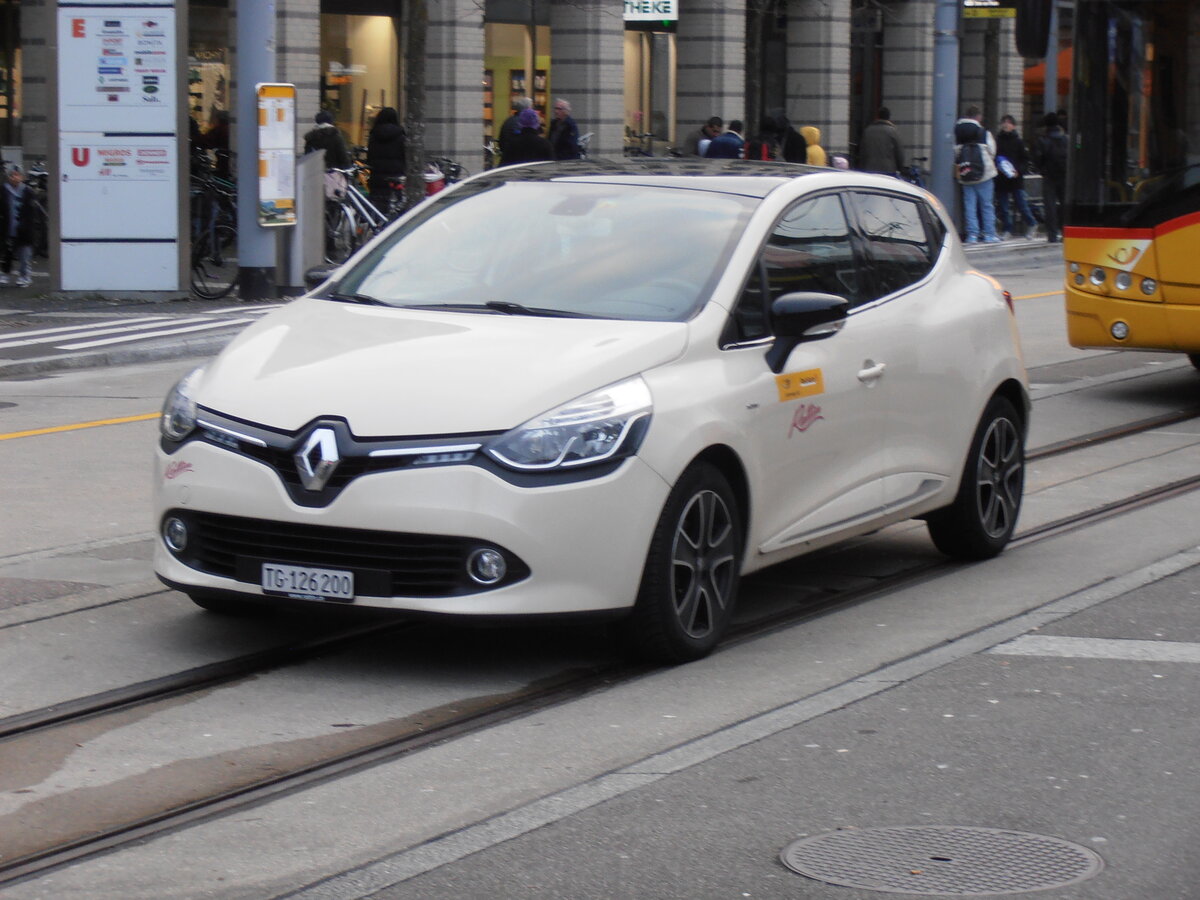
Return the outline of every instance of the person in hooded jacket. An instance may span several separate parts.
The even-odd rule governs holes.
[[[371,201],[377,208],[387,213],[394,191],[388,182],[404,177],[406,166],[405,131],[400,124],[397,110],[391,107],[383,107],[378,112],[368,137],[367,156],[366,161],[370,169],[368,190]]]
[[[304,135],[304,153],[314,152],[319,150],[324,151],[326,168],[350,168],[352,162],[346,142],[334,123],[333,114],[326,110],[322,110],[315,115],[315,127]]]
[[[810,165],[821,166],[828,166],[827,154],[824,149],[820,146],[821,134],[820,130],[814,126],[802,126],[799,132],[806,142],[807,146],[805,162]]]
[[[995,206],[1000,219],[1002,231],[1016,237],[1015,217],[1018,212],[1025,222],[1025,235],[1031,234],[1036,227],[1037,221],[1028,203],[1023,177],[1029,167],[1029,158],[1025,143],[1017,130],[1014,116],[1004,115],[1001,120],[1000,130],[995,135],[997,150],[997,176],[995,180]],[[1010,201],[1016,210],[1010,212]],[[1009,167],[1004,166],[1004,160],[1008,161]]]
[[[542,136],[540,132],[541,124],[539,114],[535,109],[528,108],[520,111],[517,116],[517,123],[521,129],[516,135],[510,138],[508,143],[509,149],[503,155],[501,164],[505,166],[538,161],[550,161],[555,159],[554,150],[548,139]]]

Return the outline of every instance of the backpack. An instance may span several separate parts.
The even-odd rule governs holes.
[[[986,131],[976,122],[960,122],[955,125],[954,135],[956,144],[955,165],[957,180],[962,183],[973,183],[981,181],[984,177],[986,169],[983,140],[986,140]]]

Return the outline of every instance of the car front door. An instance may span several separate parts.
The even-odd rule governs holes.
[[[873,318],[853,310],[840,331],[828,338],[800,342],[775,372],[767,363],[763,347],[771,342],[769,304],[785,294],[804,290],[840,295],[855,305],[867,294],[862,267],[840,193],[829,193],[799,200],[780,218],[758,259],[732,317],[730,339],[725,342],[727,357],[749,433],[754,513],[750,544],[761,555],[800,545],[876,517],[883,501],[879,482],[885,404],[877,388],[881,372],[876,361],[885,340]]]

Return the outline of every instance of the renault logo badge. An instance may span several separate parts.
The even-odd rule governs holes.
[[[340,463],[336,437],[333,429],[322,427],[313,430],[294,457],[300,479],[305,489],[311,491],[321,491]]]

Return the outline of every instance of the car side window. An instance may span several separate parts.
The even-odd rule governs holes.
[[[837,194],[826,194],[796,202],[779,220],[761,253],[733,314],[735,341],[753,340],[770,335],[769,310],[774,300],[788,293],[802,291],[827,293],[844,297],[854,304],[863,300],[860,269],[856,263],[849,225],[841,200]]]
[[[886,295],[919,281],[930,271],[937,256],[939,245],[935,245],[927,228],[920,202],[910,198],[880,193],[855,192],[854,199],[858,222],[867,244],[878,295]]]

